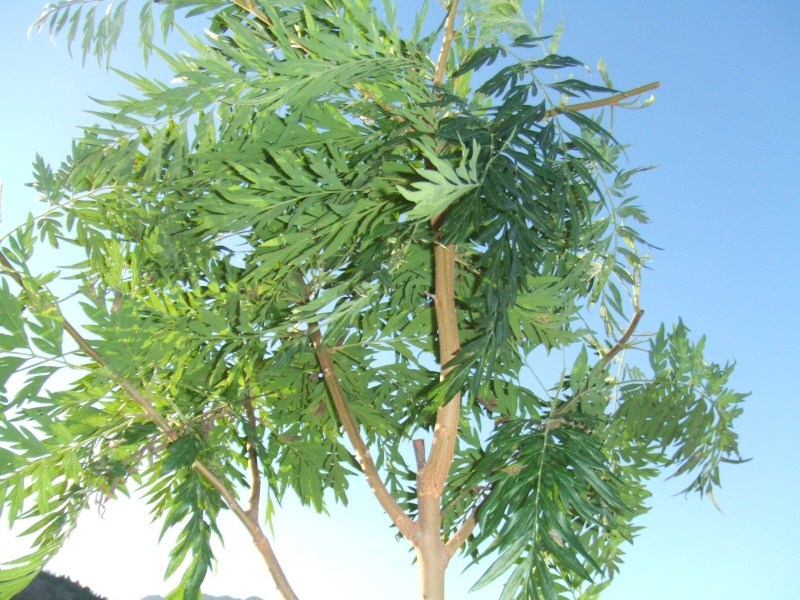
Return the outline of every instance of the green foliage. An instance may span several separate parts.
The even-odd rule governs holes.
[[[479,524],[464,548],[477,562],[493,561],[475,587],[506,576],[502,598],[594,598],[619,567],[622,545],[633,538],[648,495],[643,484],[663,466],[696,476],[687,489],[710,494],[719,483],[719,463],[739,459],[733,424],[744,396],[725,387],[732,368],[708,363],[682,323],[668,333],[634,336],[623,325],[638,309],[638,285],[647,247],[633,225],[647,220],[627,191],[632,173],[618,166],[623,149],[597,119],[561,106],[563,100],[614,91],[569,76],[582,62],[551,52],[515,2],[472,1],[464,9],[445,83],[440,86],[431,57],[437,32],[401,37],[387,1],[384,21],[368,0],[248,3],[219,0],[144,0],[138,20],[145,57],[155,50],[176,76],[170,84],[121,72],[137,90],[132,96],[101,102],[67,160],[55,171],[36,158],[33,185],[49,208],[6,239],[0,299],[0,383],[16,375],[23,384],[4,397],[0,425],[0,505],[11,522],[32,522],[36,551],[0,573],[0,597],[21,589],[58,549],[91,499],[107,500],[132,485],[146,490],[149,506],[166,529],[181,528],[167,571],[185,573],[172,597],[195,597],[212,560],[210,541],[225,500],[198,472],[197,461],[210,466],[229,490],[248,486],[248,456],[255,455],[271,506],[290,493],[320,512],[331,500],[346,503],[349,480],[360,468],[342,434],[310,336],[317,331],[334,360],[340,384],[388,488],[413,518],[415,468],[407,462],[410,440],[430,429],[432,414],[458,392],[464,395],[459,445],[444,498],[446,538],[475,508]],[[81,44],[82,56],[107,61],[122,29],[127,2],[102,11],[103,1],[62,0],[48,6],[37,24]],[[431,253],[435,244],[451,244],[458,252],[455,294],[462,348],[440,383]],[[555,350],[576,360],[541,396],[531,391],[528,360]],[[189,53],[171,54],[155,48],[155,22],[166,39],[182,12],[210,20],[203,38],[183,33]],[[62,306],[47,285],[72,286],[67,312],[82,310],[82,330],[104,362],[65,342]],[[81,257],[64,271],[37,276],[27,270],[35,248],[76,247]],[[171,442],[120,385],[121,376],[136,386],[175,433]],[[652,374],[622,362],[615,345],[647,347]]]

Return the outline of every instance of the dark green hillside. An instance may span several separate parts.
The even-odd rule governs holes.
[[[41,572],[25,590],[14,596],[12,600],[108,600],[94,593],[89,589],[66,577],[60,576],[45,572]]]

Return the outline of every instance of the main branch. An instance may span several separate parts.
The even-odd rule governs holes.
[[[440,379],[444,379],[453,368],[447,365],[457,354],[460,349],[460,341],[455,300],[455,269],[457,254],[455,246],[451,245],[446,246],[436,242],[433,249],[434,255],[434,304],[437,326],[439,358],[441,368]],[[419,495],[435,494],[440,496],[454,456],[461,405],[461,394],[458,394],[438,410],[430,457],[419,473]],[[453,0],[449,3],[444,36],[436,67],[436,82],[439,86],[444,82],[449,54],[455,35],[455,21],[458,9],[458,0]],[[436,230],[441,219],[441,214],[433,220],[432,225]]]
[[[457,442],[458,427],[461,414],[461,393],[457,394],[438,410],[435,423],[430,455],[418,470],[417,477],[418,520],[419,534],[415,545],[420,571],[420,597],[428,600],[444,600],[444,572],[452,554],[448,553],[442,540],[442,522],[441,499],[453,460]],[[433,247],[434,269],[434,302],[441,381],[445,378],[452,369],[451,362],[460,350],[460,340],[455,299],[455,287],[457,248],[453,245],[443,245],[436,239]],[[451,0],[447,7],[444,36],[435,71],[435,84],[440,85],[444,83],[449,55],[455,36],[455,23],[458,10],[458,0]],[[440,214],[431,221],[436,238],[441,237],[438,229],[442,219]]]
[[[416,529],[414,523],[403,510],[388,490],[382,480],[369,450],[360,433],[359,427],[353,416],[336,373],[335,365],[329,348],[324,345],[321,333],[315,324],[310,333],[312,344],[320,366],[325,384],[335,408],[337,415],[348,438],[355,451],[357,460],[368,483],[379,503],[403,536],[410,540],[414,539]]]

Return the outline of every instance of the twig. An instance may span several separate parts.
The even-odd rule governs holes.
[[[614,346],[601,358],[600,365],[604,366],[610,362],[623,348],[634,332],[645,311],[639,308],[633,316],[628,326]]]
[[[641,308],[634,313],[628,326],[614,346],[606,353],[602,356],[595,368],[599,369],[605,367],[623,348],[633,334],[644,312]],[[545,426],[548,429],[556,428],[561,424],[558,419],[554,418],[570,411],[578,400],[579,396],[577,392],[569,401],[552,410],[550,417]]]
[[[274,28],[272,20],[266,14],[253,4],[251,0],[229,0],[234,4],[254,16],[269,28]],[[353,87],[367,99],[372,100],[382,109],[389,114],[391,119],[397,122],[402,122],[406,120],[403,117],[392,113],[390,104],[378,102],[376,96],[362,85],[354,82]],[[307,54],[312,54],[309,49],[296,40],[292,40],[291,45],[295,48],[302,50]]]
[[[145,413],[149,420],[156,424],[171,442],[175,441],[181,436],[169,424],[146,397],[131,383],[125,378],[108,367],[108,363],[71,324],[63,315],[59,306],[54,306],[62,318],[64,330],[75,342],[83,353],[102,368],[106,369],[112,379]],[[21,287],[25,289],[25,280],[19,272],[10,262],[4,254],[0,251],[0,264],[9,276]]]
[[[266,14],[253,4],[252,0],[231,0],[231,2],[240,8],[252,14],[270,28],[273,27],[273,22]]]
[[[425,450],[425,443],[423,439],[414,439],[412,443],[414,453],[418,470],[421,470],[424,466],[426,461]]]
[[[252,0],[229,0],[234,4],[243,10],[253,15],[262,22],[269,28],[274,28],[274,24],[271,19],[252,2]],[[310,54],[310,50],[305,46],[296,40],[291,40],[290,45],[291,47],[302,50],[307,54]]]
[[[249,499],[249,503],[248,512],[253,519],[257,519],[259,509],[261,489],[261,477],[258,462],[258,454],[257,449],[251,440],[251,436],[255,436],[257,424],[252,401],[248,393],[244,399],[244,404],[247,420],[247,437],[248,467],[251,478],[251,491]]]
[[[614,106],[625,100],[660,87],[660,82],[654,82],[598,100],[552,108],[545,113],[543,119],[548,119],[566,112],[577,112],[589,110],[605,106]]]

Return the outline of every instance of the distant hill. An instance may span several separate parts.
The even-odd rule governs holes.
[[[14,596],[11,600],[109,600],[96,594],[89,589],[66,577],[46,572],[41,572],[26,589]],[[241,600],[228,596],[214,596],[203,593],[202,600]],[[162,596],[150,595],[141,600],[165,600]],[[258,597],[252,596],[242,600],[263,600]]]
[[[12,600],[108,600],[94,593],[89,589],[65,577],[42,571],[29,585],[26,589],[14,596]]]

